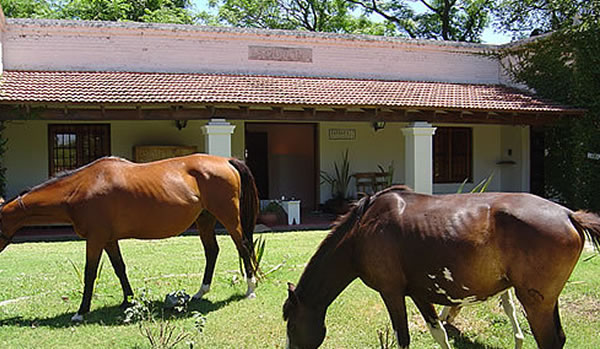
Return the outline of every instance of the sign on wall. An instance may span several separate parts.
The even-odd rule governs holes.
[[[345,128],[333,128],[329,129],[329,140],[354,140],[356,137],[356,131],[355,129]]]
[[[308,48],[286,47],[262,46],[248,46],[248,59],[251,60],[280,61],[312,63],[312,49]]]

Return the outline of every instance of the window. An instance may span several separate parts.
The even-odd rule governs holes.
[[[472,129],[460,127],[438,127],[433,138],[434,156],[434,183],[459,183],[465,180],[472,181]]]
[[[110,124],[51,124],[48,129],[49,133],[49,175],[53,176],[63,171],[72,170],[91,162],[96,159],[110,154]]]

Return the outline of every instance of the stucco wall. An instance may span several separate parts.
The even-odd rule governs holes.
[[[500,82],[499,62],[481,53],[495,47],[482,45],[417,41],[379,37],[368,37],[327,34],[312,34],[297,32],[207,28],[203,27],[125,23],[81,22],[9,19],[4,39],[5,53],[4,61],[5,69],[16,70],[140,71],[220,73],[317,76],[484,83],[496,84]],[[301,49],[311,59],[307,61],[278,61],[274,59],[249,59],[250,46]]]
[[[344,150],[348,149],[350,166],[350,173],[361,172],[379,172],[378,164],[385,168],[393,162],[394,168],[393,183],[403,183],[404,179],[403,165],[404,161],[404,141],[401,130],[405,123],[387,123],[384,129],[375,132],[369,122],[356,122],[350,123],[332,122],[320,123],[319,133],[320,153],[320,169],[333,175],[334,171],[334,161],[341,165]],[[329,129],[355,129],[356,136],[354,140],[329,140]],[[320,185],[320,195],[322,203],[331,197],[331,188],[327,183]],[[355,196],[356,192],[355,182],[352,180],[349,188],[348,195]]]
[[[341,162],[342,155],[345,149],[349,149],[349,155],[351,166],[351,172],[367,172],[378,171],[377,165],[387,166],[393,159],[394,165],[394,183],[404,183],[404,140],[401,129],[407,125],[403,123],[387,123],[385,129],[375,132],[369,123],[322,123],[320,127],[320,165],[322,170],[333,173],[333,161]],[[474,181],[465,185],[465,193],[493,173],[493,177],[487,191],[527,191],[529,187],[528,160],[523,159],[529,151],[527,128],[515,126],[479,125],[459,125],[473,128],[473,171]],[[356,130],[356,139],[351,141],[329,140],[328,133],[330,128],[352,128]],[[433,189],[435,194],[450,193],[455,193],[460,186],[459,182],[449,184],[434,184]],[[330,188],[326,183],[320,186],[322,203],[330,197]],[[502,160],[515,160],[515,165],[502,165],[496,164]],[[348,194],[355,195],[354,180]],[[447,124],[434,124],[433,127],[450,126],[458,126]],[[512,156],[503,156],[508,153],[508,149],[512,150]]]
[[[403,123],[387,123],[384,129],[376,132],[368,122],[339,123],[335,122],[325,122],[318,125],[319,166],[321,170],[333,173],[333,162],[340,162],[345,149],[349,150],[350,172],[378,172],[378,164],[387,167],[393,160],[394,168],[394,183],[404,183],[404,140],[401,129],[407,125]],[[487,191],[529,191],[529,135],[528,128],[519,126],[465,125],[473,128],[473,164],[474,182],[466,185],[465,192],[494,172],[494,177]],[[48,177],[48,140],[47,121],[9,121],[5,133],[8,140],[6,157],[7,177],[7,195],[12,196],[27,188],[45,181]],[[134,145],[195,145],[200,153],[204,151],[204,137],[201,131],[204,121],[189,121],[187,127],[178,131],[173,121],[111,121],[111,155],[132,159],[132,150]],[[240,121],[232,122],[236,127],[232,139],[232,155],[239,158],[244,156],[244,124]],[[329,129],[353,129],[356,135],[355,140],[329,140]],[[434,184],[434,193],[455,193],[459,186],[459,182],[454,184]],[[323,202],[330,197],[330,187],[324,183],[320,188],[320,201]],[[497,165],[500,160],[512,160],[516,164],[508,165]],[[349,189],[349,195],[355,196],[355,185],[353,180]],[[450,126],[435,123],[434,126]],[[512,155],[508,155],[509,148]]]

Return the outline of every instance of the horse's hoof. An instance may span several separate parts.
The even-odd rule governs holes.
[[[126,309],[132,306],[134,304],[131,302],[127,301],[123,301],[120,305],[119,307],[122,309]]]
[[[83,320],[83,315],[81,315],[78,313],[76,313],[71,319],[72,322],[82,322]]]
[[[254,299],[256,298],[256,294],[254,292],[250,292],[252,293],[246,294],[246,298],[249,299]]]

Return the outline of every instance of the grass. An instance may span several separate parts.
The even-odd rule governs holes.
[[[140,331],[139,324],[125,324],[123,312],[118,306],[122,299],[120,286],[106,257],[104,269],[97,283],[91,310],[82,325],[72,325],[70,318],[80,305],[82,286],[70,260],[83,271],[85,244],[81,241],[51,243],[31,243],[10,245],[0,256],[0,348],[149,348],[149,341]],[[279,266],[258,286],[256,300],[242,299],[247,286],[239,276],[238,258],[231,240],[227,235],[217,237],[221,248],[211,291],[203,301],[193,302],[185,314],[163,313],[176,333],[190,333],[180,347],[189,348],[192,341],[194,348],[283,348],[285,344],[285,326],[282,320],[281,307],[287,295],[286,281],[296,282],[306,263],[326,233],[319,231],[269,234],[262,234],[267,242],[262,264],[263,272]],[[160,308],[166,294],[182,289],[193,295],[200,286],[205,257],[198,237],[187,236],[164,240],[146,241],[125,240],[121,245],[132,286],[138,295],[143,287],[149,292],[147,298]],[[379,348],[379,335],[389,324],[387,312],[378,294],[357,280],[340,295],[329,309],[326,321],[328,331],[323,348]],[[600,348],[600,338],[597,334],[600,324],[600,257],[585,262],[581,260],[561,296],[561,314],[569,348]],[[462,332],[450,331],[452,348],[513,348],[511,327],[496,299],[463,310],[456,321],[456,327]],[[408,301],[412,348],[437,348],[416,308]],[[537,347],[522,312],[518,319],[526,335],[524,349]],[[197,319],[192,312],[198,312],[204,316],[202,332],[196,331]],[[146,322],[144,326],[159,331],[160,323]]]

